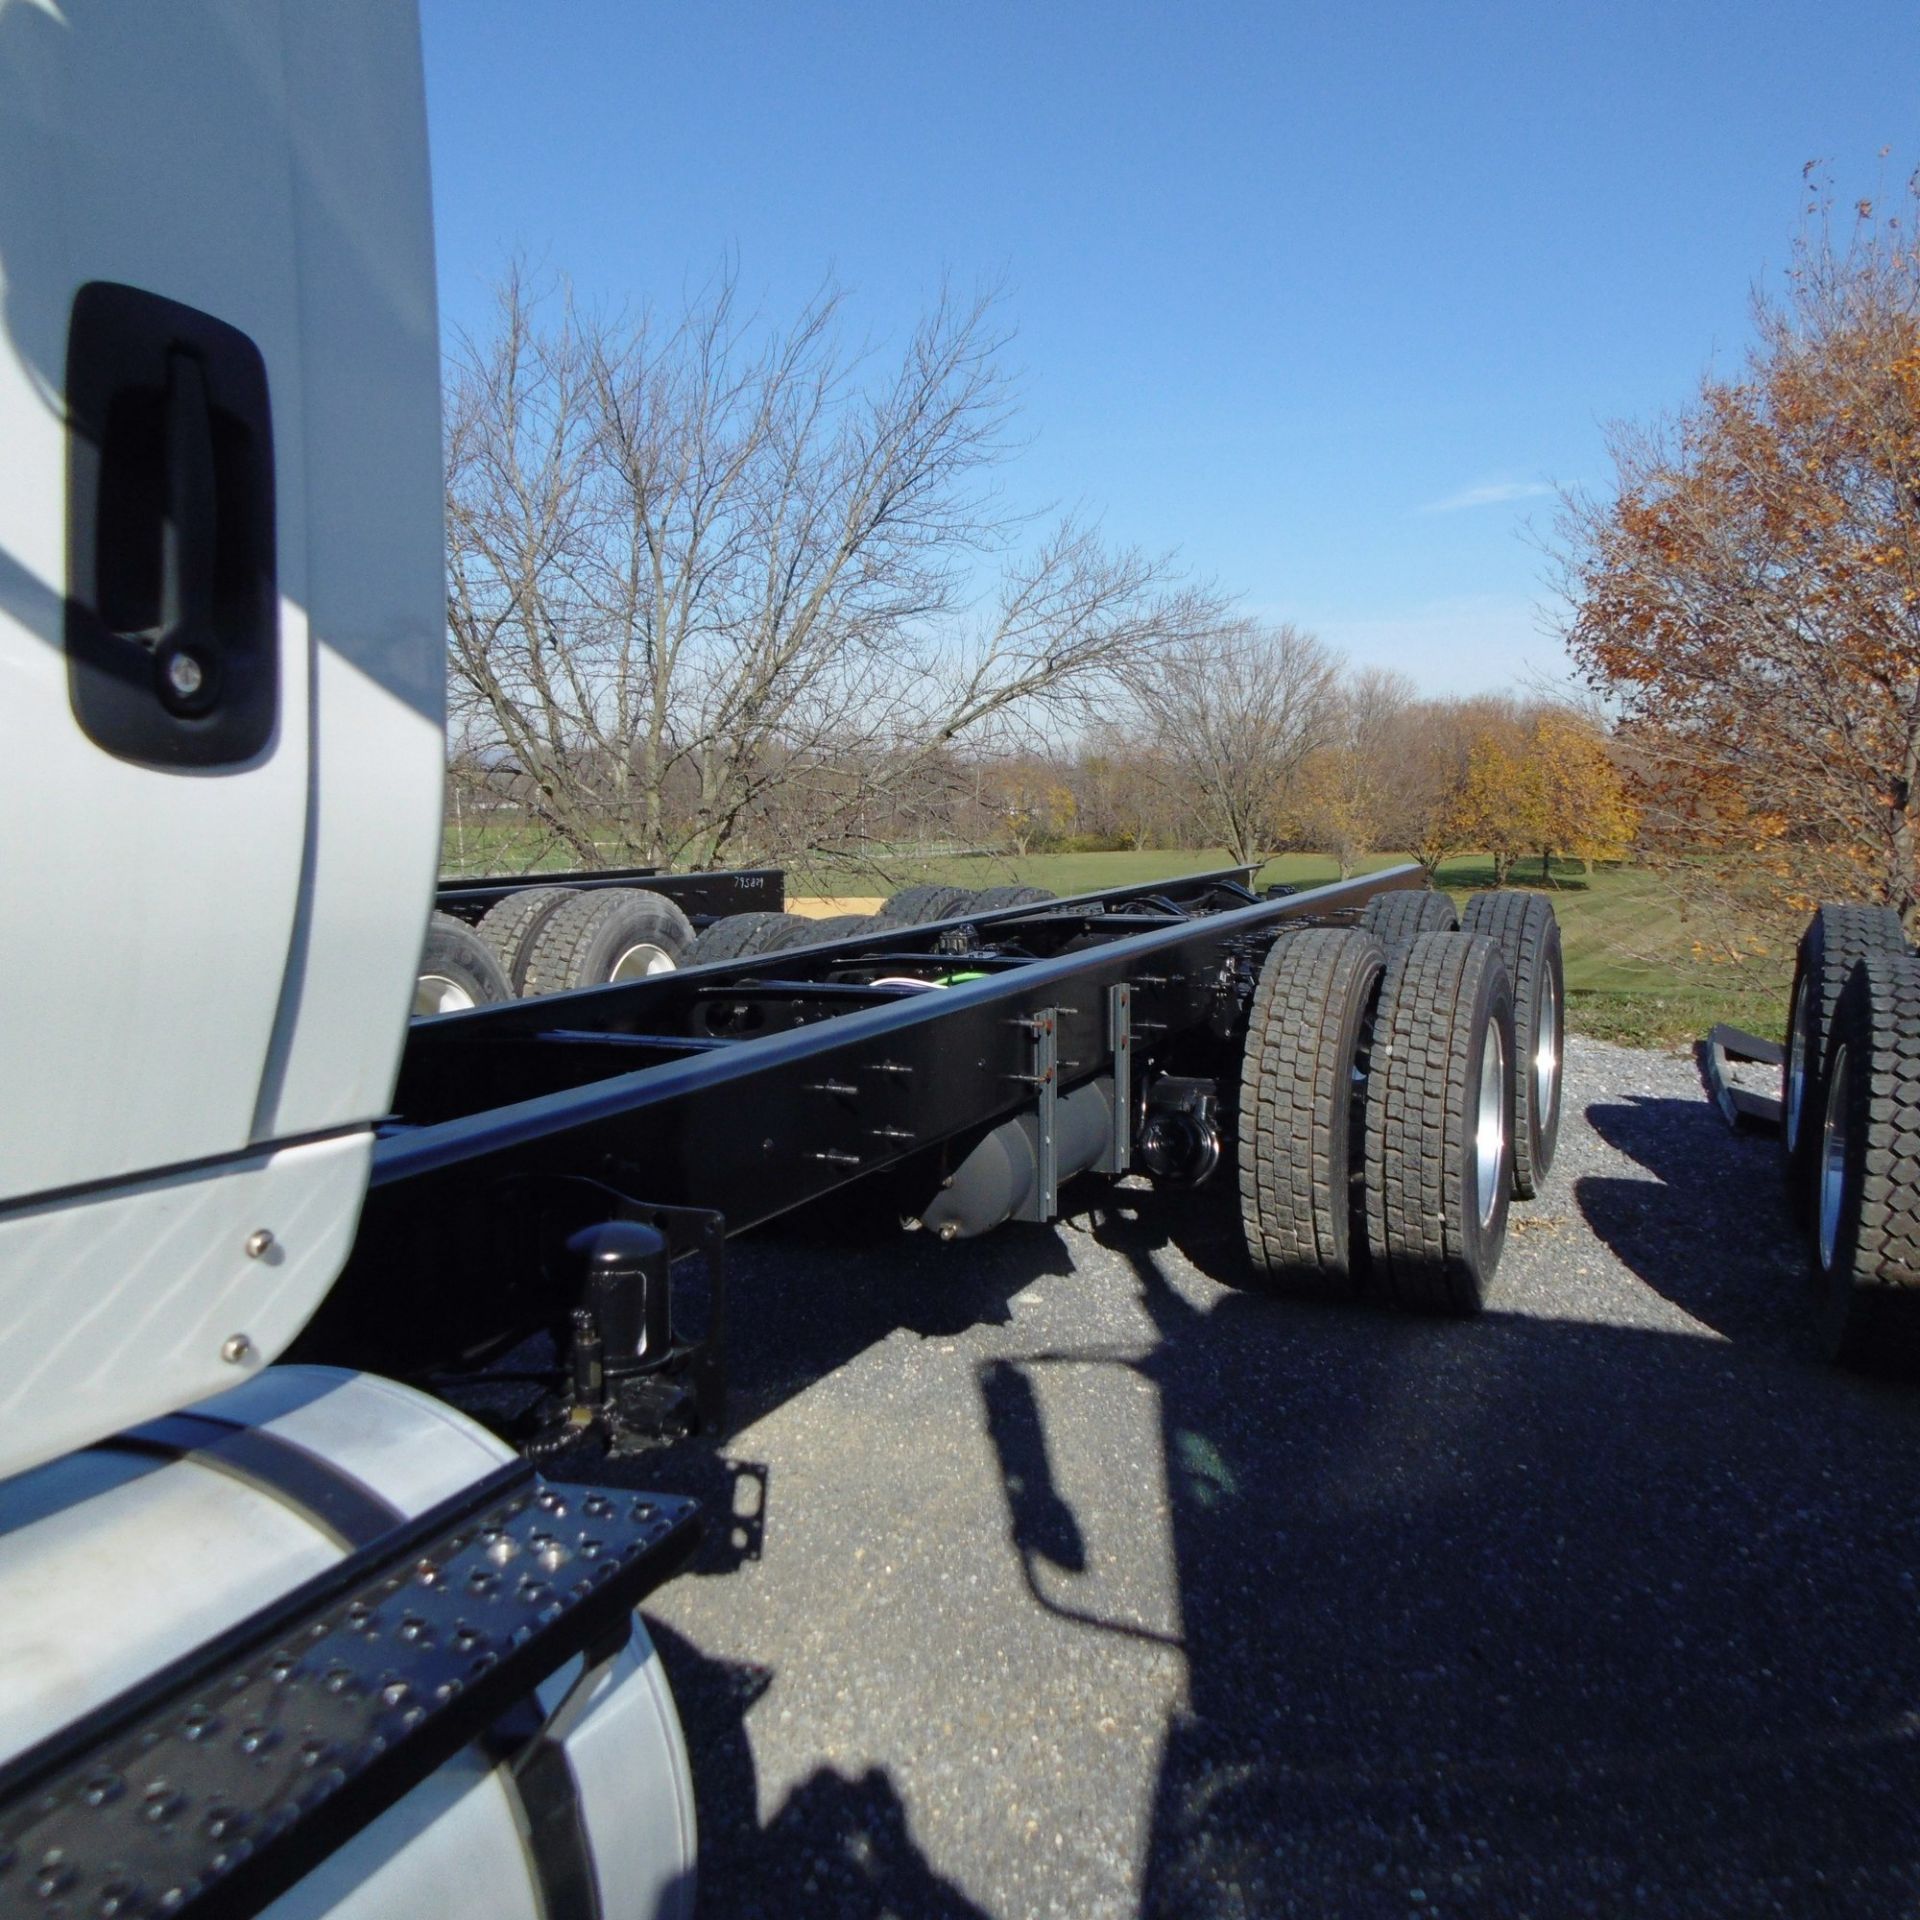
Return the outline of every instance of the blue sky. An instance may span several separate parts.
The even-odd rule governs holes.
[[[1521,535],[1551,519],[1550,485],[1604,483],[1601,424],[1682,403],[1707,368],[1738,365],[1751,286],[1782,266],[1803,205],[1802,163],[1827,159],[1843,200],[1900,185],[1920,154],[1920,5],[1886,4],[1284,4],[637,4],[637,0],[424,0],[443,317],[447,328],[485,324],[488,283],[514,251],[567,276],[589,298],[673,301],[730,257],[772,312],[790,312],[831,272],[862,334],[901,336],[943,279],[1002,281],[1029,443],[1004,478],[1016,502],[1086,505],[1114,538],[1168,549],[1264,614],[1305,621],[1361,662],[1397,666],[1434,691],[1472,691],[1562,669],[1557,644],[1539,633],[1544,562]]]

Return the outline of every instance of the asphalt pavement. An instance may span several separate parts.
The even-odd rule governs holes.
[[[1815,1362],[1805,1333],[1802,1267],[1770,1140],[1730,1134],[1686,1058],[1573,1041],[1560,1157],[1542,1198],[1517,1209],[1495,1307],[1470,1323],[1265,1297],[1245,1286],[1229,1183],[1186,1195],[1068,1189],[1082,1208],[1057,1229],[1011,1226],[970,1245],[856,1230],[854,1207],[734,1247],[735,1432],[723,1452],[683,1446],[621,1477],[705,1495],[717,1516],[698,1564],[648,1602],[694,1756],[704,1916],[1208,1916],[1915,1913],[1920,1887],[1920,1389],[1851,1379]]]

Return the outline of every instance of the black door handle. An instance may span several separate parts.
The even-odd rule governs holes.
[[[167,355],[165,450],[166,508],[162,523],[160,619],[153,641],[156,692],[175,715],[190,717],[209,713],[219,701],[220,652],[210,641],[215,631],[214,570],[220,531],[210,398],[200,360],[191,352],[177,348]]]
[[[271,739],[278,708],[277,594],[271,421],[265,365],[251,339],[215,317],[138,289],[92,282],[76,295],[69,331],[67,378],[69,419],[67,648],[71,705],[84,732],[111,754],[148,765],[206,770],[251,761]]]

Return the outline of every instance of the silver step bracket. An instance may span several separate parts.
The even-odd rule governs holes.
[[[1113,1098],[1113,1119],[1111,1144],[1101,1165],[1101,1170],[1119,1178],[1130,1171],[1132,1151],[1132,984],[1123,981],[1109,988],[1109,1042],[1112,1060]]]
[[[1058,1010],[1048,1006],[1031,1018],[1017,1022],[1030,1032],[1033,1050],[1031,1072],[1018,1076],[1034,1086],[1036,1097],[1036,1174],[1029,1197],[1013,1214],[1014,1219],[1042,1223],[1053,1221],[1058,1211],[1058,1107],[1059,1099]]]

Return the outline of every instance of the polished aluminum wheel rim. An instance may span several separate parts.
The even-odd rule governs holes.
[[[624,951],[617,959],[609,976],[610,981],[619,982],[648,977],[675,970],[676,964],[674,957],[662,947],[652,943],[638,943]]]
[[[414,1017],[432,1017],[471,1009],[477,1004],[469,990],[447,975],[427,974],[418,977],[412,1008]]]
[[[1846,1180],[1847,1140],[1846,1116],[1850,1077],[1849,1051],[1843,1044],[1835,1053],[1823,1124],[1820,1165],[1818,1246],[1821,1267],[1830,1272],[1834,1264]]]
[[[1543,1128],[1551,1117],[1560,1066],[1560,1010],[1558,989],[1551,969],[1543,970],[1541,1004],[1533,1058],[1535,1111]]]
[[[1481,1227],[1490,1226],[1505,1185],[1508,1082],[1503,1035],[1497,1021],[1489,1023],[1483,1050],[1475,1125],[1476,1187]]]

